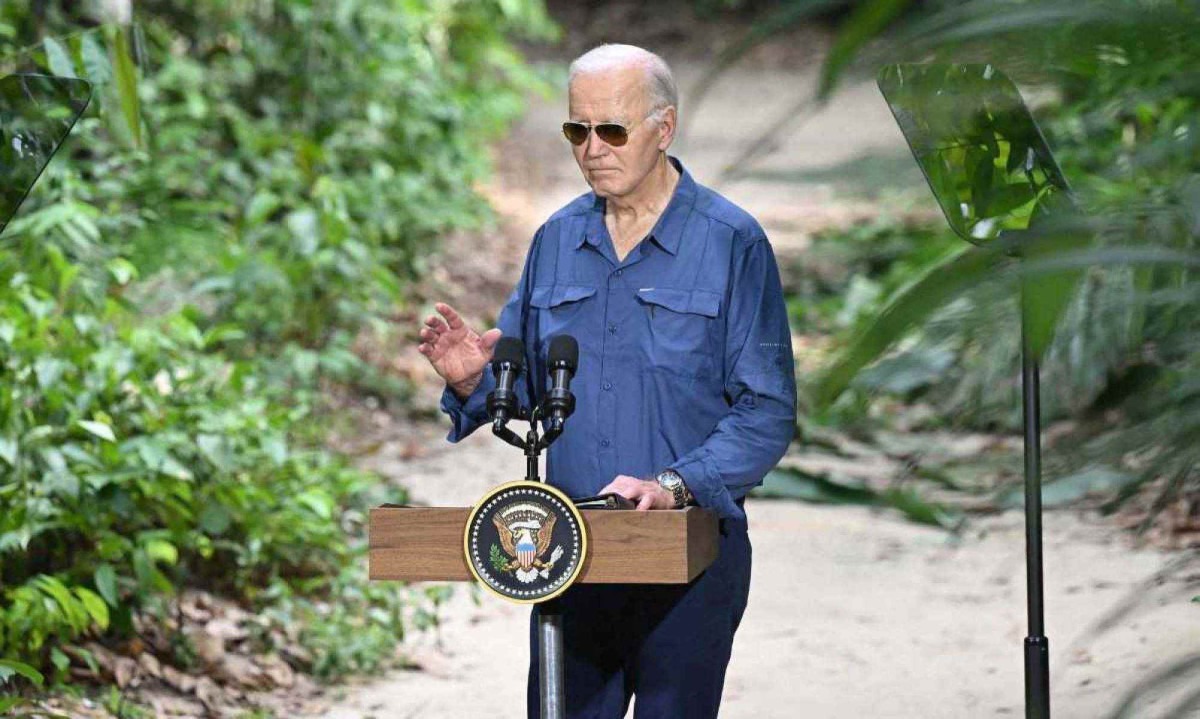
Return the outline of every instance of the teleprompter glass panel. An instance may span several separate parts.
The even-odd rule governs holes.
[[[1070,190],[1030,112],[1013,82],[991,64],[896,64],[883,67],[877,82],[953,231],[971,243],[984,244],[1004,231],[1026,229],[1034,218],[1061,202],[1070,203]]]
[[[16,74],[0,78],[0,233],[4,229],[55,152],[68,135],[76,121],[86,108],[91,96],[91,84],[81,79],[32,74]]]

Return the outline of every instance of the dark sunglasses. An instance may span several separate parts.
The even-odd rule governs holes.
[[[608,145],[618,147],[627,143],[630,133],[635,126],[655,113],[653,111],[628,128],[620,123],[610,122],[598,123],[593,125],[579,122],[567,121],[562,124],[563,135],[573,144],[577,146],[585,143],[591,130],[595,130],[597,136]]]

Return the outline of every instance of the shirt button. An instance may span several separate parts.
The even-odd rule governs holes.
[[[615,273],[618,277],[622,276],[623,272],[623,270],[621,269],[617,269]]]
[[[610,441],[607,439],[603,439],[600,443],[602,447],[607,447],[610,445]]]
[[[602,386],[604,390],[609,390],[613,387],[612,386],[611,382],[605,381]]]
[[[610,323],[608,326],[608,330],[611,334],[615,334],[616,332],[617,326],[614,324]]]

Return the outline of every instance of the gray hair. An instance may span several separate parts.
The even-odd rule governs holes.
[[[669,106],[675,106],[678,113],[678,89],[669,66],[660,56],[637,46],[625,44],[602,44],[586,52],[571,62],[568,71],[568,87],[578,74],[607,70],[635,65],[641,67],[645,73],[645,87],[652,114],[661,119],[663,111]]]

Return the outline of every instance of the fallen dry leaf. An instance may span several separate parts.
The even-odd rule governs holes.
[[[228,618],[219,618],[208,622],[205,626],[205,633],[209,635],[225,641],[240,641],[248,636],[248,632],[236,622]]]

